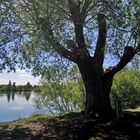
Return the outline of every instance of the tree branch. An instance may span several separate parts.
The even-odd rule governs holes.
[[[78,48],[78,46],[74,40],[67,40],[65,41],[67,45],[69,50],[72,50],[70,51],[74,53],[75,52],[77,52]]]
[[[99,28],[98,33],[98,37],[97,41],[96,48],[94,56],[95,64],[96,62],[96,67],[101,68],[103,64],[104,58],[104,53],[106,40],[106,36],[107,32],[106,25],[105,15],[101,14],[98,14],[97,16],[98,26],[98,30]]]
[[[68,50],[63,46],[62,46],[56,38],[51,28],[49,21],[43,18],[40,18],[39,21],[39,23],[38,23],[41,27],[42,32],[43,32],[45,37],[50,45],[54,47],[52,48],[61,56],[67,59],[68,59],[73,62],[76,62],[77,60],[76,56],[74,56],[74,54]]]
[[[109,74],[114,75],[122,69],[132,60],[136,53],[135,52],[134,48],[129,46],[126,46],[124,52],[124,53],[119,62],[116,66],[110,67],[109,68],[105,70],[105,74]]]
[[[88,12],[88,8],[92,1],[93,0],[84,0],[82,10],[81,9],[82,16],[83,14],[86,19],[86,15]]]
[[[83,26],[85,18],[84,14],[83,16],[82,13],[80,11],[80,0],[70,0],[68,1],[69,3],[69,7],[71,15],[74,25],[75,30],[76,42],[78,46],[79,51],[79,55],[81,52],[82,54],[80,55],[89,56],[89,52],[88,52],[84,37],[83,30]]]

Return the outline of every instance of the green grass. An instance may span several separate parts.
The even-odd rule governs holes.
[[[134,109],[128,109],[125,111],[136,112],[140,112],[140,107],[138,107]]]
[[[16,124],[20,123],[18,124],[22,123],[29,122],[27,123],[37,122],[39,118],[40,119],[43,119],[47,121],[48,120],[51,118],[55,117],[51,115],[39,114],[33,114],[33,115],[27,118],[24,118],[17,120],[9,122],[0,122],[0,126],[6,126]]]

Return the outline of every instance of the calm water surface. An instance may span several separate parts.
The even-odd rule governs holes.
[[[30,116],[34,113],[36,113],[36,111],[34,99],[37,93],[31,92],[16,92],[11,93],[0,93],[0,122],[10,121],[17,120],[23,118],[29,117]]]

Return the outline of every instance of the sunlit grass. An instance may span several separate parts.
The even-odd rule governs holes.
[[[125,111],[136,112],[140,112],[140,107],[138,107],[134,109],[128,109]]]

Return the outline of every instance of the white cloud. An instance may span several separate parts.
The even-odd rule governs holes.
[[[23,110],[25,108],[21,106],[13,106],[8,108],[11,110],[16,111]]]
[[[12,82],[16,82],[17,85],[22,85],[27,83],[28,82],[29,82],[33,85],[39,84],[40,77],[33,77],[30,72],[26,72],[25,70],[16,70],[16,72],[14,73],[5,73],[5,72],[0,74],[0,84],[7,84],[9,81],[10,79]]]

